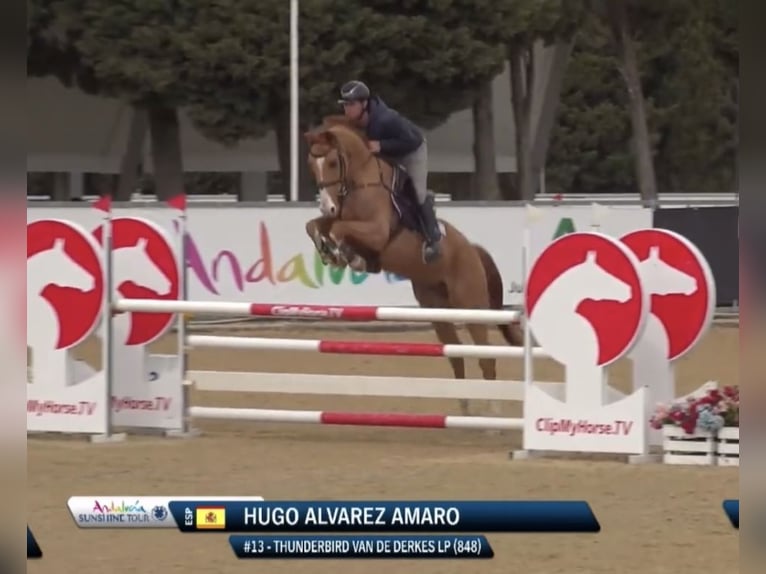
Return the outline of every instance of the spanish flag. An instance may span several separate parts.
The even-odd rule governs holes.
[[[225,529],[225,507],[220,507],[201,506],[196,508],[196,529]]]

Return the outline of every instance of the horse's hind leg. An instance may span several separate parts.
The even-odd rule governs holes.
[[[489,299],[485,276],[479,259],[466,257],[458,275],[448,283],[449,301],[451,307],[459,309],[489,309]],[[487,325],[481,324],[467,324],[467,328],[473,341],[477,345],[489,345],[489,330]],[[478,361],[484,380],[497,380],[496,358],[481,358]],[[494,415],[500,412],[500,404],[496,401],[490,401],[490,409]]]
[[[487,325],[481,324],[470,324],[466,326],[475,345],[489,345],[489,330]],[[492,358],[482,358],[477,360],[484,379],[493,381],[497,379],[496,359]],[[497,401],[491,400],[490,405],[491,413],[497,415],[500,411],[500,406]]]
[[[449,307],[447,294],[440,289],[427,288],[420,286],[413,282],[413,292],[420,306],[424,308],[445,308]],[[437,322],[432,323],[438,340],[443,344],[461,344],[455,325],[451,323]],[[465,360],[462,358],[448,358],[451,367],[456,380],[461,380],[465,379]],[[468,415],[469,405],[467,399],[460,399],[459,402],[462,414]]]
[[[433,323],[436,335],[440,342],[444,344],[453,344],[458,345],[462,343],[458,335],[455,325],[450,323]],[[456,380],[461,380],[465,379],[465,360],[462,358],[448,358]],[[467,399],[459,399],[461,413],[466,417],[469,413],[469,403]]]

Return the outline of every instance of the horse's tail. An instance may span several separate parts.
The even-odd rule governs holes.
[[[501,310],[503,307],[504,294],[503,289],[502,277],[493,259],[487,250],[477,244],[473,245],[479,255],[485,274],[487,283],[490,309],[495,310]],[[518,324],[500,324],[498,327],[505,340],[512,346],[523,346],[523,334]]]

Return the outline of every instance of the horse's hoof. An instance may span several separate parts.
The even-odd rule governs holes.
[[[316,237],[313,242],[317,251],[324,262],[330,257],[330,250],[328,245],[324,239],[320,237]]]
[[[327,266],[328,265],[334,265],[335,263],[333,259],[329,256],[328,255],[321,252],[320,253],[320,258],[323,264]]]
[[[340,251],[337,247],[328,247],[327,250],[328,256],[337,261],[344,260]]]
[[[361,256],[357,255],[349,262],[349,267],[354,270],[358,272],[364,272],[367,270],[366,261]]]

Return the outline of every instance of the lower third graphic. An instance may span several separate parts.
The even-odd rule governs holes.
[[[28,525],[27,528],[27,559],[37,559],[42,558],[43,555],[40,547],[34,535]]]

